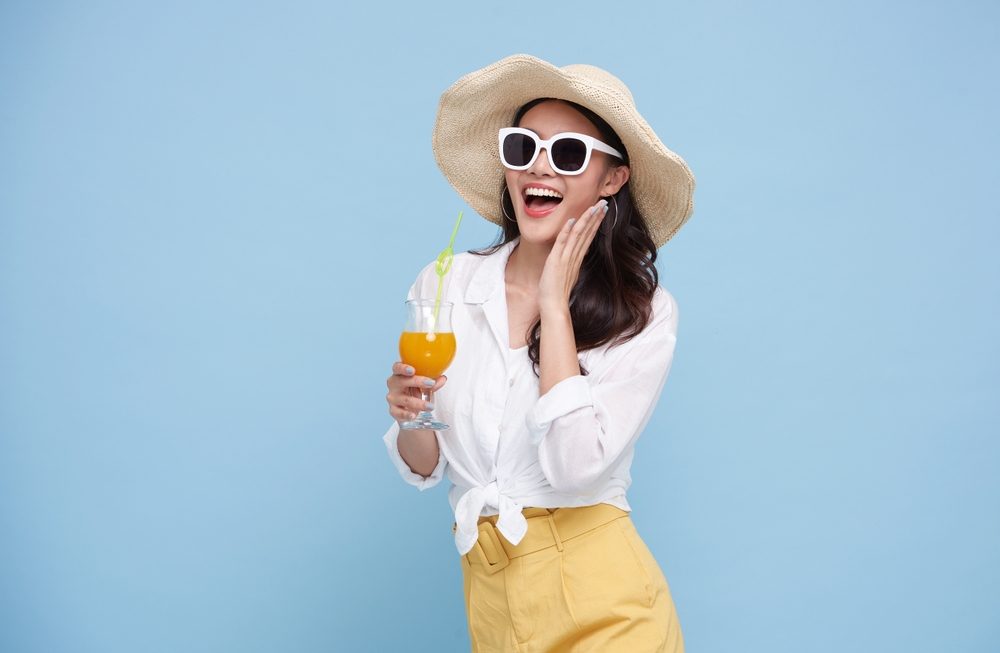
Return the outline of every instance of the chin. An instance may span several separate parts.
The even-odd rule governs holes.
[[[565,223],[565,219],[561,219],[551,215],[544,219],[526,217],[521,220],[518,225],[522,241],[532,243],[553,243],[558,235],[560,230]]]
[[[520,235],[520,241],[523,243],[527,243],[540,245],[545,244],[554,244],[557,234],[555,233],[545,235],[537,233],[526,233],[522,231]]]

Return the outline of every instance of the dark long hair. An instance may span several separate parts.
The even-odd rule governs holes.
[[[657,256],[656,247],[645,221],[633,199],[628,181],[609,199],[610,209],[582,262],[577,282],[570,296],[570,311],[578,353],[611,343],[620,344],[638,335],[647,325],[651,316],[651,303],[658,284],[658,274],[654,265]],[[602,141],[625,154],[624,166],[629,164],[628,154],[621,140],[607,122],[591,110],[575,103],[562,100],[582,114],[598,129]],[[502,232],[493,246],[472,253],[483,255],[492,253],[521,235],[516,221],[504,218],[501,226]],[[528,333],[528,353],[537,375],[539,371],[541,324],[538,319]],[[504,179],[500,192],[502,215],[514,216],[514,207]],[[526,111],[551,98],[539,98],[523,106],[516,114],[512,126],[518,126]]]

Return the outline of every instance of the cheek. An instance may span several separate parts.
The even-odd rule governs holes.
[[[592,174],[589,168],[585,173],[567,184],[567,198],[570,205],[581,210],[586,207],[596,204],[600,196],[601,182],[603,178],[603,174]],[[600,168],[593,172],[601,173]]]

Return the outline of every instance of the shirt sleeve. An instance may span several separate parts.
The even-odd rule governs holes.
[[[390,458],[405,482],[416,487],[420,490],[424,490],[434,486],[441,481],[445,473],[447,462],[440,444],[440,436],[436,433],[439,443],[439,457],[435,468],[429,476],[424,477],[413,472],[399,453],[397,442],[400,429],[398,423],[394,422],[383,438]]]
[[[652,414],[671,366],[676,338],[677,314],[672,298],[663,290],[664,297],[650,323],[642,333],[626,343],[609,348],[589,376],[574,376],[557,383],[526,413],[526,423],[532,443],[537,445],[540,466],[553,489],[564,495],[585,496],[594,493],[608,479],[631,449]]]

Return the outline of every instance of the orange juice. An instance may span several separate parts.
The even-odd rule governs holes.
[[[437,333],[431,334],[420,332],[403,332],[400,338],[399,345],[401,360],[414,368],[417,375],[437,379],[447,368],[454,358],[456,347],[456,341],[453,333]]]

